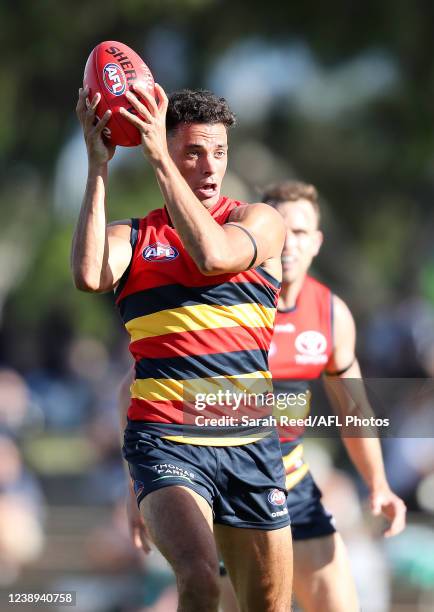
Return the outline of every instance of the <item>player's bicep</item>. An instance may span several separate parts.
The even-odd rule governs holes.
[[[108,227],[108,258],[105,270],[104,280],[105,290],[112,290],[117,284],[128,267],[130,263],[132,255],[132,248],[130,240],[131,230],[131,226],[127,224],[116,224]]]
[[[266,204],[247,205],[240,214],[231,216],[230,221],[223,226],[234,264],[241,270],[260,265],[272,257],[279,257],[283,246],[285,232],[282,219],[279,213]]]

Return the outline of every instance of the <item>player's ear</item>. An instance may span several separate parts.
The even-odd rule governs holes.
[[[315,246],[314,255],[315,257],[318,253],[320,249],[323,242],[324,237],[322,231],[320,230],[316,230],[315,235]]]

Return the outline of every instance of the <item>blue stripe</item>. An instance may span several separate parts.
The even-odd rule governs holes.
[[[269,282],[277,289],[280,289],[281,285],[281,282],[279,281],[267,271],[263,268],[263,264],[262,264],[257,267],[253,269]]]
[[[139,218],[131,218],[130,242],[132,249],[132,254],[129,265],[123,274],[114,292],[115,299],[119,296],[124,288],[129,276],[129,275],[134,257],[135,248],[137,243],[138,238],[139,226]]]
[[[268,308],[275,308],[276,294],[270,287],[259,283],[242,282],[238,283],[233,282],[221,283],[223,284],[197,287],[188,287],[178,284],[173,284],[152,288],[129,295],[122,299],[118,304],[124,324],[135,318],[151,314],[165,310],[201,304],[210,305],[229,306],[247,303],[258,303]]]
[[[259,350],[237,351],[225,353],[219,353],[169,358],[143,358],[136,363],[136,378],[163,378],[179,380],[194,378],[200,378],[225,375],[240,376],[251,372],[268,370],[267,351]]]

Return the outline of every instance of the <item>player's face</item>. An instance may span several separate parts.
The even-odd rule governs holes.
[[[227,166],[227,154],[228,148],[226,127],[222,124],[193,124],[181,124],[168,138],[168,146],[170,155],[184,178],[196,196],[207,208],[216,204],[220,196],[221,185]]]
[[[283,218],[286,229],[286,236],[281,258],[282,262],[283,280],[284,283],[293,283],[305,275],[310,266],[313,259],[317,254],[322,243],[323,235],[318,229],[318,218],[315,210],[309,201],[301,199],[294,202],[287,202],[276,205],[276,208]]]

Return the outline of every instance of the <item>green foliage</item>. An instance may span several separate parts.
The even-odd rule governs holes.
[[[23,281],[11,297],[11,307],[15,321],[25,321],[26,333],[35,335],[39,326],[50,314],[53,308],[58,312],[63,312],[66,320],[70,322],[78,333],[89,334],[108,342],[111,338],[114,318],[111,312],[111,305],[106,296],[98,296],[82,293],[75,289],[69,267],[70,247],[73,228],[67,227],[51,226],[47,232],[44,240],[34,258]]]

